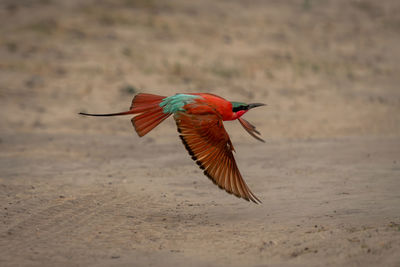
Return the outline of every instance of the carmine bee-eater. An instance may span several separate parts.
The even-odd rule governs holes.
[[[221,97],[211,94],[203,93],[178,94],[168,97],[151,94],[141,93],[134,97],[129,111],[107,114],[100,114],[78,113],[82,115],[95,116],[113,116],[133,114],[137,114],[131,121],[138,135],[141,137],[145,135],[172,114],[175,120],[180,137],[184,145],[192,158],[212,181],[222,189],[231,194],[243,199],[257,203],[261,202],[250,190],[243,179],[236,164],[233,154],[234,148],[228,134],[224,128],[223,121],[238,120],[247,132],[252,136],[258,140],[264,142],[258,135],[260,134],[253,125],[240,117],[252,108],[265,105],[260,103],[247,104],[238,102],[230,102]]]

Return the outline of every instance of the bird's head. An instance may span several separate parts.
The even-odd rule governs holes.
[[[232,104],[232,111],[234,114],[234,118],[232,119],[237,119],[239,118],[248,111],[253,108],[266,105],[267,104],[259,103],[254,103],[248,104],[240,102],[231,102]]]

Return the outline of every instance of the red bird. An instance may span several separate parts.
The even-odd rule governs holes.
[[[204,174],[211,179],[214,183],[227,192],[236,196],[255,203],[262,203],[250,190],[243,179],[236,164],[233,154],[234,149],[228,134],[223,125],[223,121],[235,120],[238,119],[241,124],[249,134],[258,140],[264,142],[258,135],[260,134],[253,125],[240,117],[252,108],[265,105],[260,103],[247,104],[238,102],[230,102],[221,97],[212,94],[204,93],[178,94],[168,97],[143,93],[135,95],[129,111],[109,114],[98,114],[78,113],[82,115],[95,116],[112,116],[134,114],[138,114],[131,119],[132,123],[138,135],[141,137],[145,135],[172,114],[176,122],[180,138],[194,161],[204,170]]]

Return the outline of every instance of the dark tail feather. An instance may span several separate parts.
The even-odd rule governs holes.
[[[165,97],[157,95],[140,93],[140,94],[136,95],[132,101],[132,104],[129,111],[121,112],[117,113],[103,114],[78,113],[81,115],[90,116],[116,116],[134,114],[139,114],[131,119],[132,123],[138,135],[141,137],[148,133],[163,121],[171,115],[170,113],[164,113],[162,108],[159,105]]]
[[[116,116],[132,114],[136,113],[132,110],[128,111],[116,113],[104,114],[93,114],[81,112],[80,111],[79,115],[92,116]]]

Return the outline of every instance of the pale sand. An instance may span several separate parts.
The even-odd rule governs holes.
[[[268,2],[206,1],[191,3],[184,1],[103,1],[92,6],[90,1],[46,1],[1,1],[0,10],[0,266],[400,266],[400,96],[399,1],[272,1]],[[138,91],[168,95],[180,92],[211,92],[233,101],[268,103],[244,116],[262,132],[267,143],[257,142],[242,129],[238,122],[227,122],[226,126],[236,150],[236,159],[247,184],[263,203],[256,205],[227,194],[212,184],[190,158],[179,140],[172,117],[142,139],[135,134],[128,117],[110,118],[85,118],[78,116],[78,112],[116,112],[128,108],[134,93]]]

